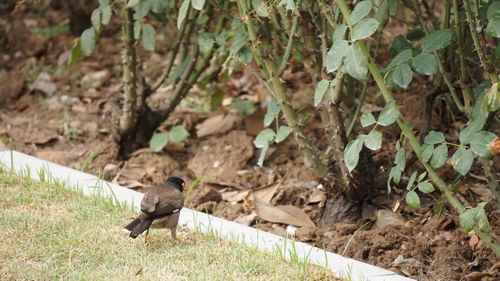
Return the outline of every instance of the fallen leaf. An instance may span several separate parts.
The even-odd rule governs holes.
[[[477,185],[471,186],[469,189],[474,193],[480,196],[481,201],[485,201],[488,202],[492,200],[493,198],[493,196],[491,190],[484,185],[478,184]]]
[[[284,179],[283,179],[278,182],[273,183],[268,185],[256,188],[252,190],[253,196],[258,198],[263,202],[268,204],[271,200],[277,190],[281,185]]]
[[[497,262],[488,270],[491,272],[495,272],[493,271],[499,270],[500,272],[500,261],[498,262]]]
[[[247,197],[250,192],[250,190],[245,190],[241,191],[238,190],[234,191],[221,192],[222,197],[222,199],[231,203],[236,203],[242,201]]]
[[[487,145],[490,151],[494,154],[498,154],[500,151],[500,139],[498,138],[497,138],[491,142]]]
[[[196,126],[197,131],[196,133],[199,138],[210,135],[227,132],[232,129],[235,125],[240,119],[239,115],[231,114],[220,114],[222,115],[217,115],[209,118],[204,121]]]
[[[393,226],[404,225],[405,221],[401,216],[388,210],[378,210],[377,213],[377,220],[375,224],[375,228],[378,229],[383,229],[388,226]]]
[[[474,233],[473,232],[470,236],[469,245],[473,251],[477,249],[477,246],[479,242],[479,237]]]
[[[473,272],[466,275],[465,274],[465,278],[469,281],[480,281],[485,277],[490,277],[493,275],[489,272]]]
[[[235,219],[234,222],[242,224],[248,226],[254,221],[257,216],[256,212],[254,211],[247,215],[241,216]]]
[[[314,189],[308,200],[306,204],[311,204],[320,203],[321,206],[326,200],[326,194],[323,190],[319,189]]]
[[[120,185],[123,187],[125,187],[131,189],[143,188],[147,186],[138,181],[134,180],[126,180],[124,181],[120,181]]]
[[[282,223],[297,226],[315,226],[308,216],[305,214],[303,210],[295,206],[291,205],[281,205],[275,207],[261,200],[257,197],[254,197],[255,206],[257,215],[261,218],[267,221],[278,223]]]

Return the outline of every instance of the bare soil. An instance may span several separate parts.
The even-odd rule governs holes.
[[[273,192],[269,202],[272,206],[292,205],[302,209],[315,226],[301,226],[295,233],[295,238],[340,254],[423,280],[472,280],[499,280],[499,259],[472,233],[463,233],[460,229],[454,212],[447,207],[441,216],[435,214],[437,203],[441,198],[438,193],[422,198],[422,208],[417,212],[404,205],[405,182],[388,196],[385,185],[381,185],[373,196],[363,204],[363,219],[355,224],[338,224],[328,227],[321,227],[320,214],[326,199],[325,194],[314,178],[292,138],[270,148],[264,167],[256,166],[259,151],[252,144],[254,136],[261,130],[264,111],[259,108],[252,116],[240,116],[229,104],[209,114],[192,105],[197,100],[201,105],[210,101],[209,93],[195,88],[189,96],[162,125],[159,131],[166,131],[174,125],[182,124],[192,135],[183,143],[170,143],[161,153],[154,153],[148,148],[138,150],[127,160],[118,158],[118,148],[110,134],[110,113],[117,109],[120,96],[120,40],[116,37],[102,37],[93,55],[85,58],[73,69],[66,69],[65,65],[74,37],[65,32],[49,36],[41,34],[40,30],[68,23],[68,16],[64,11],[50,9],[41,11],[27,7],[19,12],[2,11],[2,19],[7,37],[0,42],[0,135],[3,145],[57,163],[101,175],[130,188],[142,191],[172,175],[185,177],[189,186],[196,178],[202,179],[189,195],[188,206],[281,235],[287,235],[287,224],[269,222],[256,215],[260,210],[247,194],[259,187],[281,182]],[[257,106],[270,98],[265,90],[249,71],[240,70],[240,75],[216,86],[224,91],[224,98],[245,97],[257,102]],[[420,113],[423,89],[419,82],[409,89],[396,94],[397,101],[406,117],[417,131],[421,127]],[[296,107],[311,104],[311,91],[304,71],[286,72],[284,78],[291,90],[293,103]],[[462,185],[456,195],[467,205],[474,205],[481,200],[494,203],[483,179],[478,175]],[[384,144],[382,149],[372,155],[379,165],[381,173],[390,169],[394,155],[394,142],[400,136],[396,128],[388,128],[384,133]],[[160,38],[156,54],[141,52],[145,72],[153,80],[162,69],[166,40]],[[458,138],[457,129],[465,124],[459,120],[449,126],[437,117],[431,122],[435,129],[445,130],[449,139]],[[320,145],[326,146],[318,116],[313,116],[306,133]],[[500,235],[499,211],[488,207],[495,238]],[[148,100],[153,107],[159,105],[170,92],[162,88]],[[383,105],[381,100],[370,100],[363,110],[377,113]],[[453,179],[455,175],[449,166],[438,170],[445,179]],[[491,272],[481,279],[472,279],[478,272]],[[482,175],[479,166],[472,169],[472,174]],[[89,165],[83,163],[91,156],[97,156]],[[410,172],[421,168],[416,164],[409,167]]]

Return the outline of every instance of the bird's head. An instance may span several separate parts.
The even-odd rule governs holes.
[[[174,177],[170,177],[164,182],[167,184],[172,186],[176,188],[182,192],[184,192],[183,191],[185,184],[184,180],[180,179],[182,178]]]

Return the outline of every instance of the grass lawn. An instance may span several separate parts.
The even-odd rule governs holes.
[[[76,192],[66,190],[58,184],[39,183],[0,171],[0,228],[2,236],[0,240],[0,280],[319,280],[334,280],[330,273],[325,269],[298,262],[287,262],[276,255],[261,253],[254,249],[240,246],[209,235],[204,235],[184,229],[178,231],[179,242],[171,241],[170,231],[154,229],[150,232],[150,246],[144,245],[142,237],[131,239],[121,229],[136,215],[130,208],[113,206],[108,200],[96,197],[86,197]]]

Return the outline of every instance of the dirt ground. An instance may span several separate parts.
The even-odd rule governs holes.
[[[405,190],[403,185],[388,196],[385,185],[378,187],[375,194],[363,204],[363,219],[355,224],[342,224],[326,227],[320,225],[320,213],[326,199],[325,193],[304,163],[303,156],[291,137],[270,149],[263,168],[256,165],[259,152],[251,142],[261,129],[264,112],[260,108],[250,116],[241,116],[225,101],[235,97],[245,97],[258,102],[266,101],[269,95],[249,71],[241,70],[238,76],[216,86],[224,91],[223,107],[211,113],[199,109],[211,100],[207,93],[195,88],[169,119],[161,126],[160,131],[166,131],[174,125],[182,124],[191,134],[184,143],[170,143],[162,152],[154,153],[148,148],[137,150],[128,161],[118,158],[118,149],[110,133],[110,117],[120,97],[120,39],[112,37],[101,38],[93,55],[85,58],[72,70],[65,67],[74,38],[67,30],[68,17],[63,11],[51,9],[44,11],[26,9],[15,14],[3,10],[0,22],[7,27],[0,30],[0,144],[57,163],[103,176],[122,185],[141,191],[164,180],[167,175],[181,176],[187,180],[188,186],[196,179],[202,180],[189,195],[188,206],[281,235],[289,235],[294,230],[284,223],[270,223],[264,207],[277,208],[293,216],[301,227],[292,234],[296,239],[421,280],[465,280],[499,280],[500,260],[472,233],[462,233],[455,215],[449,207],[439,216],[435,214],[437,203],[441,198],[438,193],[422,198],[422,208],[415,212],[404,205]],[[474,205],[480,201],[494,202],[478,165],[472,169],[470,180],[461,185],[456,195],[467,205]],[[420,128],[420,108],[422,87],[419,82],[406,91],[396,93],[397,102],[416,130]],[[295,106],[310,104],[312,100],[305,72],[286,72],[284,77],[293,91],[292,99]],[[399,134],[396,128],[388,128],[384,133],[384,148],[372,154],[382,172],[391,168],[394,152],[394,143]],[[145,73],[153,79],[161,72],[166,47],[160,37],[156,54],[140,51]],[[460,119],[448,126],[436,117],[433,121],[434,128],[447,131],[447,139],[459,138],[456,129],[465,126]],[[314,115],[306,132],[320,145],[326,145],[318,117]],[[499,212],[488,207],[494,236],[498,241],[500,232]],[[147,101],[154,107],[162,102],[169,93],[169,88],[162,88]],[[379,112],[383,103],[379,100],[372,100],[362,109],[366,112]],[[438,171],[445,179],[452,180],[455,176],[448,165]],[[256,192],[266,193],[267,204],[253,200]],[[481,272],[491,272],[490,276],[474,279]],[[307,216],[303,217],[291,206],[300,207]],[[410,172],[421,167],[414,165],[409,167]]]

